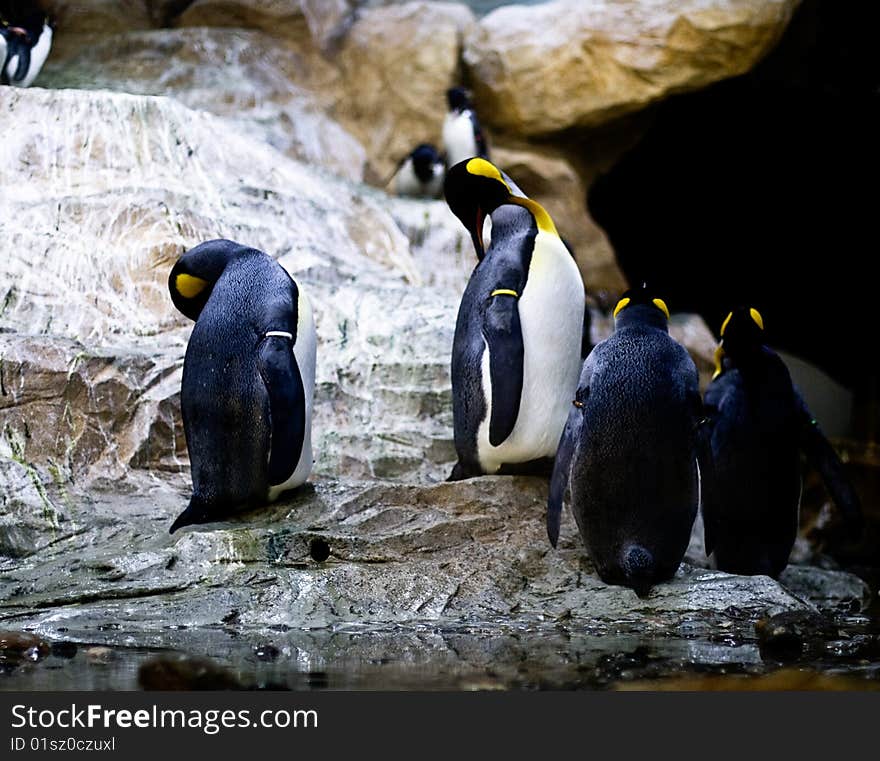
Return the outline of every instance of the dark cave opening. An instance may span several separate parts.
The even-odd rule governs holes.
[[[746,302],[759,308],[765,318],[771,343],[820,367],[863,399],[876,398],[875,341],[869,331],[875,322],[876,288],[869,256],[878,252],[876,228],[880,81],[874,35],[879,15],[877,4],[805,0],[774,51],[751,72],[692,94],[676,96],[656,107],[644,138],[593,184],[588,195],[589,212],[607,234],[628,282],[647,280],[667,296],[673,311],[698,311],[716,334],[730,307]]]

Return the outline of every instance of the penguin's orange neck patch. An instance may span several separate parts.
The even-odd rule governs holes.
[[[203,291],[208,284],[207,280],[184,273],[176,275],[175,282],[175,288],[179,294],[185,298],[189,299],[193,298]]]

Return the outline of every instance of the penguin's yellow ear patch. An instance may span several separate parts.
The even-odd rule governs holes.
[[[175,288],[179,294],[185,298],[190,299],[198,295],[208,284],[207,280],[184,273],[179,273],[175,279]]]
[[[658,298],[653,298],[652,303],[666,315],[667,319],[669,319],[670,315],[668,308],[666,304],[663,300]]]
[[[487,160],[480,158],[472,158],[466,165],[466,169],[469,174],[486,177],[496,180],[504,185],[509,191],[509,187],[498,169]]]
[[[714,354],[715,370],[712,377],[712,381],[721,374],[723,370],[723,363],[724,351],[723,347],[720,343],[716,348]]]
[[[762,330],[764,330],[763,319],[761,315],[758,310],[754,308],[750,308],[750,315],[752,319],[758,327]]]
[[[625,297],[620,299],[615,308],[613,313],[613,317],[616,318],[619,312],[623,309],[630,303],[631,299],[629,297]]]
[[[733,312],[730,312],[722,323],[720,331],[720,336],[723,338],[726,329],[733,315]]]

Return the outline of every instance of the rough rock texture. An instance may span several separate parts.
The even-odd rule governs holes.
[[[92,33],[107,33],[150,28],[154,25],[149,8],[150,0],[89,0],[85,3],[81,0],[41,0],[40,4],[54,19],[58,28],[63,29],[65,34]]]
[[[484,17],[467,36],[464,56],[484,119],[492,126],[520,135],[542,135],[575,127],[594,126],[639,109],[670,94],[697,89],[712,82],[746,72],[776,43],[800,0],[600,0],[557,0],[532,6],[512,6],[501,8]]]
[[[56,636],[60,626],[95,634],[110,622],[145,643],[169,624],[197,627],[216,626],[232,620],[242,630],[294,627],[318,628],[346,623],[392,625],[422,622],[489,625],[512,619],[524,622],[557,621],[564,627],[587,628],[591,633],[677,630],[687,622],[725,620],[733,606],[735,619],[749,624],[761,616],[790,611],[808,613],[816,609],[766,577],[737,577],[683,566],[676,578],[640,600],[631,590],[601,584],[587,560],[573,521],[566,515],[560,550],[552,550],[546,540],[543,519],[547,483],[541,479],[489,477],[453,484],[418,486],[320,481],[277,505],[225,522],[170,536],[164,530],[186,499],[185,480],[136,476],[124,484],[96,483],[88,496],[77,492],[67,521],[73,528],[39,553],[0,566],[0,619],[4,628],[35,626],[43,636]],[[328,560],[316,563],[316,542],[330,550]],[[851,598],[857,599],[862,589],[857,583]]]
[[[308,71],[309,84],[301,73],[295,81],[319,93],[328,105],[329,113],[366,146],[370,181],[377,184],[390,175],[399,160],[420,142],[439,142],[445,107],[445,90],[459,82],[459,64],[464,32],[473,22],[473,14],[463,5],[441,2],[413,2],[360,10],[356,15],[346,3],[331,3],[329,14],[323,5],[318,12],[313,3],[259,2],[235,3],[198,0],[175,21],[178,26],[228,26],[260,29],[279,38],[296,50]]]
[[[190,108],[207,111],[222,118],[251,139],[257,138],[290,156],[326,168],[343,177],[354,180],[362,180],[365,157],[364,146],[324,112],[325,97],[320,94],[328,77],[336,76],[320,62],[315,63],[263,32],[234,29],[187,28],[111,35],[71,51],[54,55],[41,74],[40,83],[43,87],[117,90],[132,94],[169,95]]]

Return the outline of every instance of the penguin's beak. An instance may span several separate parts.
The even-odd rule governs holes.
[[[721,374],[723,367],[723,359],[725,355],[723,344],[723,339],[722,339],[716,349],[714,355],[715,367],[715,371],[712,377],[712,381]]]
[[[485,253],[482,234],[484,224],[486,216],[481,207],[477,207],[475,226],[471,233],[474,244],[480,260],[484,257]]]

